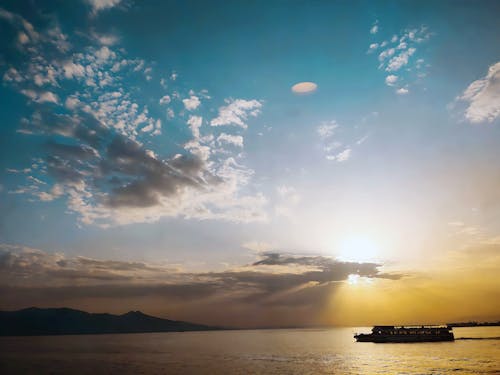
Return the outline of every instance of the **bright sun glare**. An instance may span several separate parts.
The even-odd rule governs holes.
[[[338,247],[338,258],[344,261],[361,262],[365,262],[374,261],[378,257],[379,253],[379,247],[374,241],[369,238],[362,235],[353,235],[344,238],[340,243]]]
[[[354,285],[358,283],[360,276],[357,274],[351,274],[349,275],[347,280],[350,285]]]

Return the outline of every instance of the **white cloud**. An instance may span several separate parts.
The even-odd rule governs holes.
[[[149,123],[149,124],[141,129],[142,132],[150,132],[154,129],[154,125],[151,123]]]
[[[69,42],[68,43],[68,38],[61,30],[58,26],[56,26],[51,28],[51,29],[47,31],[46,36],[49,40],[59,51],[64,53],[68,52],[71,46]]]
[[[321,139],[326,139],[330,137],[334,134],[334,131],[338,126],[337,122],[334,120],[331,121],[322,123],[320,126],[318,126],[316,130]]]
[[[368,53],[375,51],[379,46],[379,44],[377,43],[374,43],[370,44],[369,48]]]
[[[182,100],[182,101],[186,109],[190,111],[195,110],[201,103],[198,97],[193,95],[188,98]]]
[[[39,40],[40,36],[35,30],[32,24],[22,17],[14,13],[8,11],[0,7],[0,18],[2,18],[14,25],[20,29],[22,29],[18,35],[17,41],[19,42],[21,46],[30,42],[36,42]]]
[[[115,58],[116,54],[107,47],[108,46],[104,46],[95,52],[95,55],[99,61],[103,62],[111,58]]]
[[[402,42],[396,47],[399,51],[399,49],[406,49],[408,46],[406,42]]]
[[[492,122],[499,117],[500,113],[500,62],[497,62],[489,67],[487,75],[484,77],[471,83],[458,99],[459,100],[468,103],[468,105],[465,111],[465,118],[472,123]]]
[[[402,52],[397,56],[393,57],[389,62],[387,68],[386,66],[386,71],[396,71],[398,70],[402,67],[408,64],[409,57],[413,55],[415,53],[416,49],[417,48],[408,48],[408,49]]]
[[[17,83],[24,81],[24,79],[20,74],[15,68],[11,67],[4,73],[3,80],[7,82],[19,82]]]
[[[83,77],[85,74],[85,68],[80,64],[76,64],[71,61],[70,61],[68,62],[67,62],[63,65],[64,75],[66,78],[70,79],[74,77]]]
[[[29,37],[24,32],[20,32],[18,35],[18,39],[19,43],[23,44],[27,44],[29,41]]]
[[[191,154],[196,156],[197,157],[201,160],[206,162],[210,157],[212,153],[211,147],[206,145],[200,142],[200,139],[193,139],[185,144],[184,146],[185,150],[188,150]]]
[[[338,162],[342,162],[346,161],[350,158],[351,154],[351,149],[347,149],[342,152],[338,154],[336,158]]]
[[[352,150],[349,148],[348,148],[343,151],[335,155],[328,155],[325,157],[329,160],[340,162],[342,162],[346,161],[350,158]]]
[[[366,135],[357,140],[356,143],[357,145],[361,145],[362,144],[368,139],[369,135],[370,134],[366,134]]]
[[[43,67],[39,73],[35,73],[32,77],[33,81],[36,85],[40,87],[46,84],[49,84],[55,86],[57,85],[56,80],[56,76],[57,74],[53,67],[49,66],[45,66],[47,67]]]
[[[77,98],[73,96],[68,96],[65,102],[65,107],[71,110],[73,110],[80,104],[80,100]]]
[[[396,83],[398,79],[399,78],[395,75],[388,75],[385,80],[386,84],[389,86],[394,86]]]
[[[245,121],[249,116],[256,117],[260,112],[260,108],[262,107],[262,103],[258,100],[230,99],[225,99],[227,105],[219,108],[217,117],[211,120],[210,125],[213,126],[232,125],[239,126],[246,129],[248,127]]]
[[[101,45],[110,46],[115,45],[119,40],[119,39],[116,35],[108,34],[101,34],[93,33],[92,35]]]
[[[64,190],[62,186],[58,184],[55,184],[50,191],[51,192],[42,192],[36,193],[36,194],[41,201],[51,201],[63,195],[64,194]]]
[[[341,147],[342,145],[342,143],[338,141],[334,141],[327,143],[323,148],[325,152],[329,153]]]
[[[424,59],[420,57],[414,62],[410,63],[410,57],[416,54],[417,50],[416,46],[428,40],[433,34],[423,25],[418,28],[410,29],[404,29],[399,35],[395,34],[388,40],[381,42],[371,44],[368,53],[375,50],[375,45],[379,45],[377,49],[379,52],[378,56],[379,64],[378,68],[390,72],[400,71],[395,80],[396,75],[391,74],[385,78],[385,83],[396,88],[395,93],[400,94],[404,94],[409,92],[410,84],[419,82],[428,74],[424,71],[429,65],[424,65]]]
[[[378,25],[378,21],[376,21],[374,25],[371,27],[370,32],[371,34],[375,34],[377,33],[379,29]]]
[[[49,91],[39,92],[29,89],[25,89],[27,90],[21,90],[21,93],[28,97],[33,101],[38,103],[42,103],[47,102],[58,104],[59,103],[59,99],[57,95]]]
[[[350,157],[353,149],[345,142],[338,139],[339,135],[343,135],[341,130],[337,136],[336,131],[337,128],[341,128],[335,120],[328,122],[324,122],[315,129],[322,141],[322,146],[324,155],[327,160],[341,162],[347,161]],[[360,146],[365,141],[369,134],[365,134],[363,137],[356,141],[354,147]],[[364,118],[363,122],[366,121]]]
[[[122,1],[120,0],[87,0],[87,1],[90,5],[92,8],[93,13],[95,14],[100,11],[103,10],[111,8],[117,5]]]
[[[31,169],[29,168],[25,168],[21,170],[11,168],[7,168],[6,171],[10,173],[30,173],[31,171]]]
[[[172,119],[176,116],[175,115],[174,111],[170,108],[168,108],[166,112],[167,117],[168,119]]]
[[[395,49],[394,48],[390,48],[380,53],[378,59],[379,57],[379,61],[382,61],[386,59],[386,58],[391,56],[394,55],[395,51]]]
[[[231,144],[238,147],[243,147],[243,137],[238,135],[232,135],[224,133],[221,133],[217,138],[217,142],[222,143]]]
[[[171,99],[169,95],[166,95],[161,98],[160,97],[159,103],[160,105],[169,104],[171,101]]]
[[[202,125],[202,117],[200,116],[190,116],[187,122],[190,128],[194,138],[196,139],[200,138],[200,131],[199,129]]]
[[[161,134],[162,124],[161,120],[159,119],[157,119],[155,123],[155,129],[152,135],[159,135]]]

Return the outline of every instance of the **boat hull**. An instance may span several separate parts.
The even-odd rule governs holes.
[[[354,335],[356,341],[361,342],[388,343],[406,343],[429,342],[435,342],[454,341],[454,337],[453,334],[445,335],[384,335],[364,334]]]

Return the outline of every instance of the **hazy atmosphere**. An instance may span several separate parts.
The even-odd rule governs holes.
[[[310,1],[134,1],[130,0],[0,1],[0,295],[0,311],[31,307],[69,307],[94,312],[124,313],[135,309],[158,317],[229,327],[277,327],[430,323],[500,320],[500,30],[498,1]]]

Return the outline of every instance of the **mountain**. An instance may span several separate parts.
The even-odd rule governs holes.
[[[149,316],[139,311],[131,311],[122,315],[114,315],[105,313],[97,314],[66,308],[40,308],[33,307],[16,311],[0,311],[0,336],[27,335],[54,335],[87,334],[124,333],[159,332],[198,331],[221,329],[220,328],[180,321],[176,321]]]

